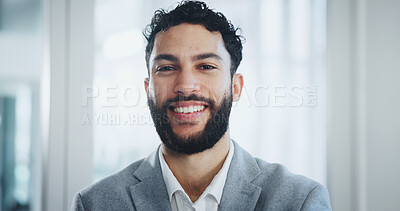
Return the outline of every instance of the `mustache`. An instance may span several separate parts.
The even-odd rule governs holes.
[[[196,94],[192,94],[188,96],[180,95],[177,96],[177,97],[170,99],[169,99],[164,102],[163,101],[162,108],[167,109],[172,103],[176,102],[189,101],[198,101],[207,103],[210,107],[213,107],[214,104],[213,101],[207,98],[200,96],[194,95]]]

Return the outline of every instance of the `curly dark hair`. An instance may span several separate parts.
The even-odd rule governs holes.
[[[144,29],[143,34],[148,41],[145,52],[146,53],[145,57],[148,70],[150,71],[149,64],[150,56],[154,46],[154,41],[157,33],[161,31],[167,31],[170,27],[178,25],[182,23],[201,24],[211,32],[217,31],[221,33],[226,49],[230,55],[231,61],[231,66],[230,71],[232,77],[236,71],[242,59],[242,42],[243,36],[236,34],[239,29],[235,29],[233,25],[226,18],[221,12],[215,12],[207,6],[204,2],[198,1],[187,1],[185,0],[180,2],[176,8],[168,12],[162,9],[156,10],[150,24]]]

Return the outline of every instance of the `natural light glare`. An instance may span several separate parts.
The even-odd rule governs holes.
[[[284,32],[283,28],[284,26],[283,1],[279,0],[272,0],[268,1],[262,1],[262,8],[265,8],[265,12],[261,13],[261,19],[265,21],[261,22],[263,27],[260,27],[261,35],[263,37],[262,42],[264,42],[263,46],[267,46],[264,50],[267,55],[273,59],[275,59],[282,55],[282,51],[284,50],[283,45],[284,36],[283,32]]]
[[[103,53],[106,58],[110,60],[114,60],[127,57],[133,55],[137,54],[142,49],[142,45],[143,43],[141,31],[137,29],[134,29],[127,31],[117,34],[112,35],[105,40],[103,46]]]
[[[310,13],[311,4],[310,0],[296,0],[294,1],[290,1],[289,10],[289,37],[290,55],[294,62],[299,63],[303,63],[310,59],[310,52],[311,44],[310,46],[311,34],[311,30],[310,26],[311,22]]]

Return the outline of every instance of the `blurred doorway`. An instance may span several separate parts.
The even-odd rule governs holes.
[[[42,161],[42,154],[40,136],[40,96],[39,92],[41,83],[43,64],[43,13],[43,0],[0,0],[0,210],[4,211],[25,210],[41,211]]]

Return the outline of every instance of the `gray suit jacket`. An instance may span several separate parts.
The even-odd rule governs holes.
[[[228,211],[237,210],[269,210],[273,211],[300,210],[331,210],[329,196],[328,192],[322,185],[303,176],[291,174],[284,166],[277,164],[271,164],[259,159],[255,158],[234,142],[235,150],[228,173],[219,209]],[[157,151],[145,159],[140,160],[130,165],[121,171],[102,180],[90,186],[76,194],[73,203],[71,210],[146,210],[171,210],[167,189],[163,180],[162,174]]]

